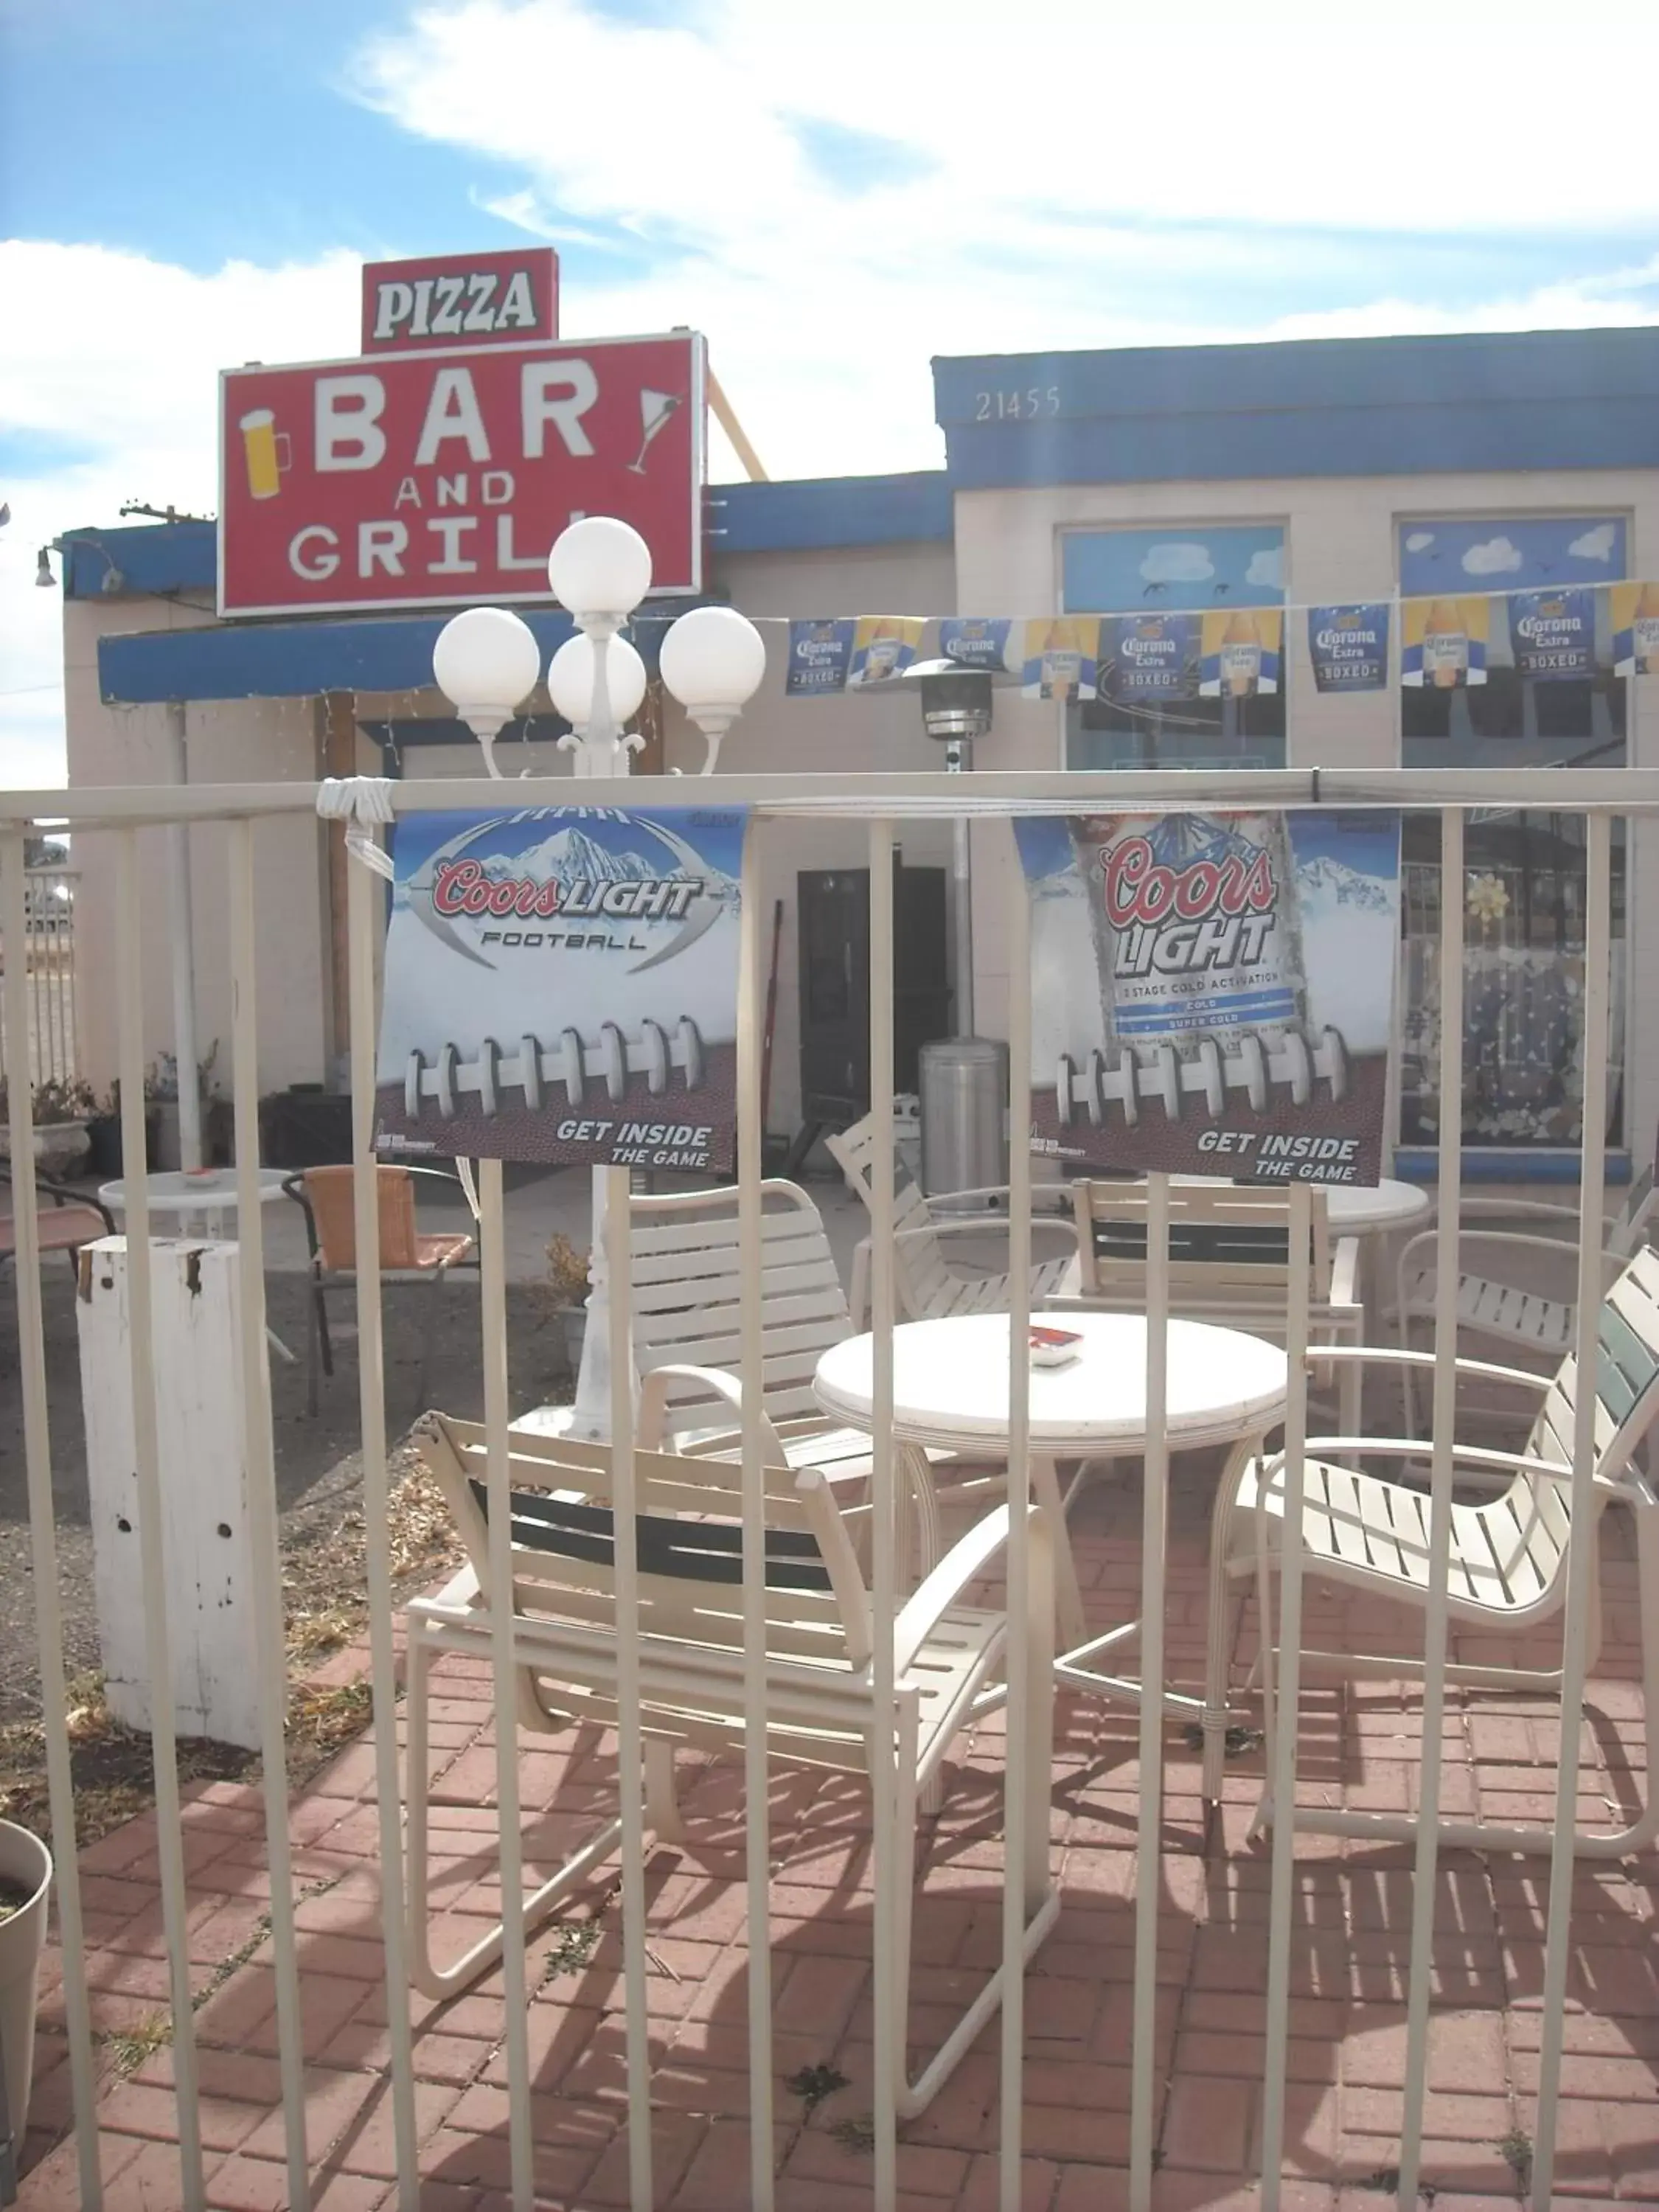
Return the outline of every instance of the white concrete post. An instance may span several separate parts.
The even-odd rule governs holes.
[[[174,1679],[171,1691],[177,1733],[258,1749],[261,1741],[257,1694],[258,1671],[246,1497],[239,1257],[235,1244],[157,1239],[151,1243],[155,1395],[165,1516],[163,1535]],[[150,1727],[152,1694],[146,1668],[128,1342],[128,1240],[117,1235],[83,1249],[77,1312],[97,1613],[108,1705],[116,1720],[139,1730]]]
[[[167,834],[170,877],[170,927],[180,1169],[190,1171],[204,1166],[201,1093],[198,1072],[199,1054],[196,1014],[196,986],[193,939],[193,907],[189,829],[184,822],[169,824]],[[172,702],[167,709],[176,782],[189,782],[186,712],[184,702]]]

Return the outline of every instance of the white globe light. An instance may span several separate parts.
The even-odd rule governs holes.
[[[757,628],[732,607],[712,605],[692,610],[673,623],[665,635],[660,652],[660,670],[665,684],[695,718],[706,712],[732,719],[756,693],[766,672],[765,644]]]
[[[540,672],[539,649],[533,633],[520,617],[503,608],[476,607],[459,613],[445,624],[434,646],[433,665],[435,681],[465,720],[482,734],[493,735],[537,685]]]
[[[648,592],[652,578],[651,555],[644,538],[624,521],[608,516],[588,516],[568,526],[554,544],[548,560],[549,583],[555,597],[572,614],[626,617]]]
[[[586,635],[578,632],[556,652],[550,665],[547,678],[550,696],[556,712],[578,730],[587,726],[591,720],[595,647]],[[606,678],[612,716],[618,729],[637,712],[644,698],[647,684],[646,668],[640,654],[626,639],[613,637],[606,647]]]

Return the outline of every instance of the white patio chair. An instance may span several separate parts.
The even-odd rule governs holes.
[[[1460,1331],[1553,1358],[1559,1358],[1576,1340],[1577,1306],[1571,1291],[1565,1297],[1462,1268],[1463,1248],[1478,1245],[1481,1254],[1543,1254],[1555,1265],[1554,1290],[1565,1272],[1570,1283],[1576,1271],[1579,1210],[1552,1202],[1474,1199],[1463,1201],[1462,1222],[1495,1218],[1540,1224],[1535,1231],[1460,1226],[1457,1306]],[[1398,1256],[1395,1316],[1401,1346],[1410,1348],[1413,1322],[1432,1322],[1437,1313],[1437,1231],[1431,1229],[1407,1240]],[[1604,1257],[1609,1279],[1644,1244],[1656,1197],[1652,1167],[1633,1178],[1622,1206],[1606,1231]],[[1401,1376],[1405,1434],[1419,1433],[1413,1370],[1407,1366]],[[1534,1259],[1534,1268],[1546,1272],[1544,1263]]]
[[[684,1193],[632,1194],[629,1202],[633,1341],[641,1377],[674,1369],[660,1401],[655,1444],[683,1452],[735,1457],[741,1450],[726,1391],[741,1368],[742,1286],[738,1189],[732,1187]],[[828,1349],[856,1333],[821,1215],[809,1194],[788,1181],[770,1178],[762,1184],[762,1346],[764,1413],[779,1437],[784,1464],[818,1468],[836,1486],[842,1509],[863,1522],[868,1506],[848,1507],[847,1493],[868,1483],[872,1464],[869,1434],[830,1419],[820,1410],[812,1388],[818,1361]],[[994,1504],[1006,1485],[1003,1468],[940,1452],[900,1455],[926,1492],[915,1498],[919,1575],[927,1573],[939,1553],[937,1479],[943,1477],[956,1504],[978,1509]]]
[[[953,1240],[1007,1237],[1008,1220],[993,1209],[1009,1200],[1007,1186],[953,1193],[930,1201],[899,1160],[896,1164],[895,1247],[896,1296],[902,1318],[915,1321],[1010,1310],[1009,1275],[951,1255],[945,1247]],[[823,1139],[854,1194],[872,1211],[871,1183],[877,1139],[874,1117],[867,1117],[844,1132]],[[1059,1285],[1075,1252],[1075,1233],[1070,1221],[1046,1214],[1033,1221],[1033,1240],[1060,1243],[1057,1253],[1032,1261],[1030,1302],[1038,1309]],[[871,1247],[867,1237],[855,1249],[850,1305],[855,1328],[868,1326]]]
[[[876,1960],[875,2004],[890,2005],[897,2025],[897,2110],[908,2118],[926,2107],[1001,2002],[1000,1969],[981,1986],[941,2048],[914,2081],[905,2063],[917,1795],[936,1779],[987,1682],[1003,1680],[1007,1616],[958,1601],[1006,1543],[1007,1508],[975,1525],[889,1623],[878,1620],[829,1486],[817,1471],[771,1465],[766,1472],[766,1722],[769,1756],[833,1771],[871,1774],[875,1758],[891,1760],[895,1940],[890,1954]],[[635,1451],[640,1703],[646,1742],[642,1788],[647,1826],[656,1841],[682,1838],[672,1764],[679,1748],[740,1749],[745,1729],[740,1470],[735,1464]],[[610,1448],[516,1435],[512,1441],[512,1562],[520,1727],[545,1736],[582,1724],[611,1729],[617,1720],[617,1634]],[[506,1937],[499,1923],[447,1966],[434,1960],[428,1881],[428,1676],[442,1651],[489,1656],[487,1450],[481,1427],[432,1413],[416,1433],[466,1546],[469,1562],[441,1594],[408,1605],[409,1936],[415,1982],[426,1994],[442,1997],[470,1985],[501,1959]],[[1023,1886],[1027,1960],[1052,1927],[1060,1900],[1048,1878],[1049,1747],[1052,1731],[1052,1532],[1040,1508],[1030,1509],[1030,1702],[1022,1719],[1031,1748],[1027,1864],[1011,1874]],[[526,1899],[526,1935],[615,1850],[621,1818],[611,1820]],[[871,1655],[879,1637],[891,1639],[895,1710],[884,1715],[876,1700]],[[656,1417],[667,1376],[646,1382],[642,1419]]]
[[[1580,1832],[1577,1849],[1584,1856],[1621,1857],[1644,1849],[1659,1832],[1659,1801],[1651,1794],[1659,1770],[1659,1497],[1631,1458],[1659,1414],[1659,1255],[1645,1249],[1631,1261],[1607,1293],[1599,1316],[1595,1510],[1588,1526],[1574,1525],[1571,1499],[1572,1437],[1579,1377],[1571,1355],[1550,1376],[1459,1360],[1459,1376],[1530,1390],[1542,1400],[1521,1453],[1454,1444],[1460,1492],[1474,1484],[1502,1485],[1498,1497],[1476,1504],[1460,1495],[1452,1506],[1449,1603],[1450,1620],[1492,1633],[1524,1633],[1564,1607],[1571,1544],[1596,1542],[1601,1510],[1616,1503],[1633,1514],[1639,1579],[1649,1799],[1636,1821],[1620,1832]],[[1413,1605],[1426,1604],[1431,1500],[1424,1490],[1363,1472],[1368,1458],[1421,1462],[1425,1446],[1407,1438],[1310,1438],[1301,1537],[1305,1575]],[[1230,1492],[1218,1498],[1212,1533],[1205,1762],[1206,1795],[1218,1796],[1225,1723],[1229,1582],[1256,1577],[1262,1616],[1263,1684],[1270,1774],[1273,1730],[1272,1584],[1285,1536],[1285,1455],[1244,1462]],[[1448,1844],[1510,1851],[1548,1850],[1553,1830],[1446,1819],[1438,1832]],[[1295,1807],[1297,1829],[1392,1840],[1414,1837],[1416,1816],[1322,1812]],[[1500,1691],[1559,1692],[1561,1670],[1449,1662],[1447,1683]],[[1306,1651],[1302,1662],[1310,1672],[1421,1677],[1421,1659]],[[1427,1352],[1338,1349],[1328,1357],[1433,1367]],[[1589,1661],[1600,1643],[1600,1588],[1596,1588]]]
[[[1284,1341],[1291,1274],[1288,1192],[1283,1187],[1172,1182],[1168,1191],[1170,1309],[1171,1315]],[[1078,1240],[1077,1267],[1048,1303],[1050,1310],[1143,1311],[1146,1307],[1149,1195],[1146,1183],[1079,1179],[1070,1185]],[[1326,1192],[1310,1191],[1310,1331],[1314,1342],[1358,1345],[1363,1340],[1364,1315],[1358,1288],[1358,1239],[1330,1237]],[[1339,1371],[1340,1423],[1346,1431],[1358,1425],[1360,1370],[1352,1365]]]

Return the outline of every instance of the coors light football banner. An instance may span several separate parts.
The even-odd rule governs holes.
[[[1032,1150],[1067,1162],[1120,1169],[1195,1173],[1250,1181],[1370,1184],[1381,1176],[1387,1062],[1399,941],[1400,828],[1397,813],[1319,810],[1294,812],[1024,817],[1014,823],[1031,904],[1033,1011],[1030,1112]]]
[[[391,846],[395,871],[377,1071],[377,1151],[386,1159],[439,1156],[662,1169],[728,1170],[734,1164],[741,857],[747,811],[739,807],[618,809],[545,805],[403,817]]]

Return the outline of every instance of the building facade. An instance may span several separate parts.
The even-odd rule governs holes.
[[[721,754],[730,769],[915,769],[939,763],[909,696],[784,696],[788,619],[866,615],[1138,616],[1162,608],[1282,610],[1283,670],[1274,693],[1123,706],[1000,690],[977,767],[1216,765],[1420,769],[1502,765],[1659,765],[1659,684],[1595,670],[1566,678],[1526,673],[1494,623],[1483,684],[1316,690],[1306,608],[1601,585],[1659,575],[1659,330],[1615,330],[938,360],[933,378],[945,467],[910,476],[719,486],[710,495],[712,591],[763,623],[769,677]],[[429,682],[437,617],[219,623],[210,525],[78,533],[64,540],[69,755],[72,782],[278,781],[331,773],[476,773],[478,756]],[[1472,823],[1464,886],[1470,937],[1464,1138],[1505,1172],[1567,1173],[1576,1147],[1584,875],[1579,826],[1540,810]],[[262,1012],[269,1086],[331,1081],[344,1046],[341,860],[319,827],[287,823],[261,830]],[[770,1127],[793,1133],[822,1073],[802,1061],[800,1035],[834,1030],[835,979],[819,972],[866,857],[855,825],[769,823],[764,835],[765,899],[783,908]],[[1648,1158],[1659,1115],[1659,1019],[1634,990],[1634,948],[1659,933],[1659,824],[1631,824],[1617,844],[1615,1148]],[[1400,1141],[1432,1165],[1437,1043],[1432,957],[1443,896],[1433,816],[1406,823]],[[228,1036],[222,836],[208,826],[191,833],[201,1036]],[[1011,859],[1003,824],[975,826],[976,1026],[1000,1034],[1008,998],[994,907]],[[82,852],[85,1053],[95,1079],[112,1070],[115,1030],[107,994],[107,875],[88,836]],[[930,823],[904,832],[903,863],[918,872],[917,1004],[948,1008],[950,931],[930,926],[948,861],[948,834]],[[159,836],[147,1015],[157,1050],[171,1048],[164,884]],[[657,700],[646,764],[696,769],[702,739]],[[501,757],[562,775],[544,699]],[[565,634],[562,616],[536,616],[544,647]],[[649,664],[661,622],[636,627]]]

